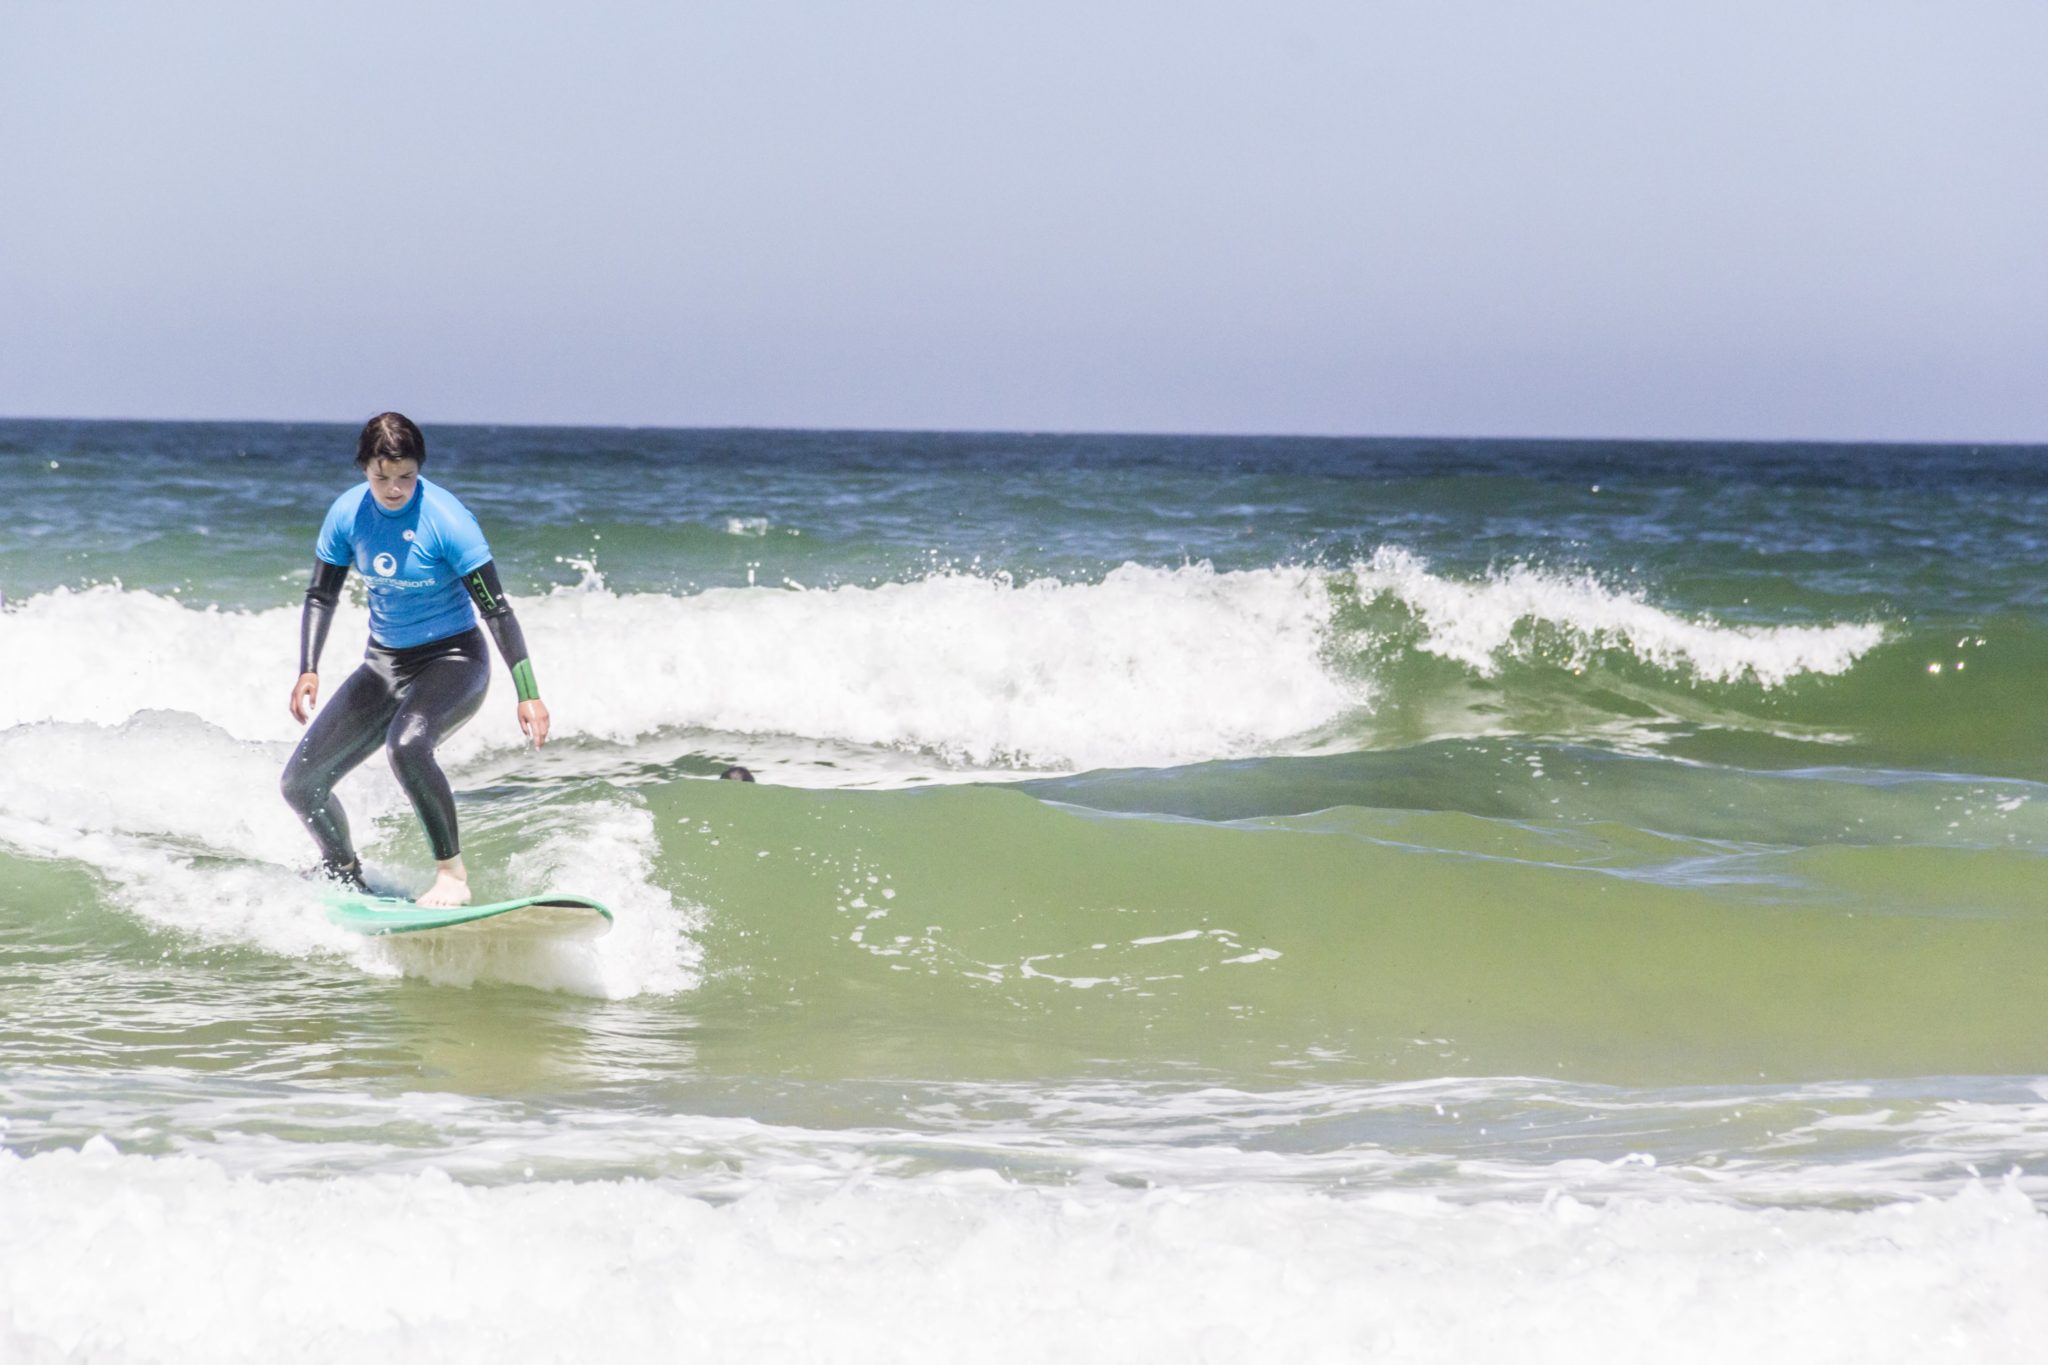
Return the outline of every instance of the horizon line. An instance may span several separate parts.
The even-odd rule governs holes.
[[[560,422],[430,418],[420,424],[432,427],[699,433],[778,433],[1066,438],[1411,442],[1486,442],[1575,445],[1738,445],[1836,447],[2005,447],[2024,450],[2048,448],[2048,439],[1859,437],[1506,434],[1481,432],[1405,432],[1387,433],[1274,431],[1007,427],[870,426],[842,424],[808,426],[766,423]],[[0,423],[298,426],[356,427],[355,419],[251,417],[173,417],[0,414]]]

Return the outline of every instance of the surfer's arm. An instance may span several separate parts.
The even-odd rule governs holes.
[[[300,672],[315,673],[349,567],[316,558],[311,578],[305,596],[300,628]]]
[[[533,738],[536,747],[545,742],[549,727],[549,717],[545,703],[541,701],[522,630],[499,581],[493,561],[487,560],[463,576],[463,582],[513,677],[518,699],[518,716],[523,731]]]
[[[300,678],[293,688],[290,710],[302,724],[306,721],[317,698],[318,688],[317,667],[348,570],[346,564],[335,564],[316,557],[312,574],[305,596],[300,626]]]
[[[514,679],[518,697],[521,702],[537,700],[539,695],[522,630],[499,581],[494,562],[488,560],[464,576],[463,582]]]

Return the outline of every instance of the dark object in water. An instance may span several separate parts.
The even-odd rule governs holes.
[[[755,778],[751,771],[744,766],[734,765],[723,771],[719,776],[721,780],[733,780],[747,782],[756,782]]]

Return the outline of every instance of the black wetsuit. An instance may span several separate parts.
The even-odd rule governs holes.
[[[477,713],[488,687],[488,665],[483,631],[475,628],[410,648],[388,648],[371,639],[362,665],[346,679],[317,714],[285,767],[281,784],[284,796],[317,841],[326,874],[360,886],[360,869],[344,812],[332,787],[381,745],[424,826],[436,861],[457,857],[460,847],[452,789],[434,757],[435,745]],[[493,564],[486,562],[462,580],[513,673],[522,701],[532,693],[532,674],[521,629],[504,595]],[[314,673],[348,567],[316,560],[302,615],[300,671]]]

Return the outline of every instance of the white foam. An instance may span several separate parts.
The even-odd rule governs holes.
[[[179,711],[201,718],[243,740],[295,739],[299,728],[287,712],[287,697],[296,675],[297,608],[252,612],[189,607],[168,596],[104,585],[78,591],[61,588],[13,604],[0,618],[0,656],[10,660],[6,687],[0,690],[0,729],[40,721],[79,721],[113,725],[145,710]],[[368,614],[344,601],[335,626],[336,641],[364,638]],[[331,647],[322,683],[330,690],[354,663],[353,651]]]
[[[815,591],[716,589],[689,598],[568,592],[534,603],[528,615],[541,657],[569,696],[590,699],[585,728],[621,740],[676,724],[737,733],[781,733],[854,743],[924,748],[970,764],[1056,767],[1167,764],[1270,749],[1337,716],[1359,699],[1333,675],[1323,656],[1331,609],[1325,576],[1304,568],[1218,573],[1203,565],[1167,570],[1125,565],[1094,584],[945,573],[909,583]]]
[[[1402,1192],[1339,1197],[1256,1183],[1209,1189],[1018,1185],[986,1172],[850,1179],[828,1189],[764,1187],[729,1203],[703,1200],[666,1181],[539,1181],[482,1188],[434,1172],[269,1180],[234,1175],[204,1158],[123,1156],[98,1138],[81,1149],[0,1161],[0,1359],[31,1361],[251,1361],[663,1359],[866,1361],[1202,1361],[1685,1362],[2018,1362],[2035,1360],[2048,1323],[2048,1220],[2012,1187],[1974,1185],[1951,1197],[1857,1211],[1760,1209],[1682,1200],[1456,1202]]]
[[[1325,657],[1332,611],[1327,573],[1302,567],[1220,573],[1200,564],[1171,570],[1125,565],[1094,584],[942,573],[914,582],[826,590],[716,589],[685,597],[612,593],[598,580],[518,604],[558,734],[625,742],[672,727],[928,751],[952,763],[1044,769],[1177,763],[1278,750],[1364,700]],[[0,655],[33,660],[0,698],[0,727],[53,719],[118,724],[142,709],[177,710],[202,718],[241,740],[293,740],[301,731],[285,712],[296,648],[297,608],[244,612],[189,608],[167,597],[106,587],[43,594],[0,616]],[[498,667],[484,712],[444,747],[453,760],[521,742]],[[354,662],[365,627],[361,609],[348,604],[337,618],[322,680],[329,693]]]
[[[1595,650],[1622,649],[1662,669],[1687,672],[1705,681],[1726,682],[1747,678],[1770,688],[1801,674],[1840,675],[1884,638],[1881,624],[1843,623],[1821,626],[1724,625],[1709,619],[1689,619],[1649,604],[1639,595],[1616,591],[1587,574],[1562,574],[1521,565],[1466,583],[1431,573],[1425,560],[1398,547],[1382,547],[1354,570],[1362,596],[1390,594],[1416,614],[1427,632],[1420,647],[1490,677],[1517,648],[1516,629],[1529,622],[1556,627],[1570,635],[1575,650],[1567,665],[1580,668]]]

